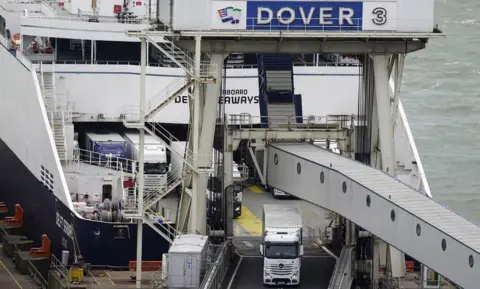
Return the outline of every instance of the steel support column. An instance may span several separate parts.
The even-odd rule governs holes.
[[[233,209],[233,190],[227,190],[227,188],[233,184],[233,154],[234,150],[233,145],[233,128],[231,127],[225,126],[224,131],[224,143],[223,166],[223,173],[224,171],[223,180],[223,188],[225,203],[225,229],[225,236],[229,237],[233,236]]]
[[[137,176],[138,188],[138,210],[142,217],[144,213],[143,206],[143,199],[144,177],[144,131],[141,127],[139,137],[139,152],[138,158],[139,172]],[[140,87],[140,121],[143,125],[145,122],[145,95],[146,73],[146,49],[147,43],[145,38],[141,38],[141,64]],[[142,278],[142,254],[143,232],[143,222],[142,218],[139,218],[137,228],[137,241],[136,276],[136,288],[141,288]]]
[[[205,206],[201,207],[205,200],[205,189],[202,194],[201,176],[197,172],[193,172],[192,181],[192,203],[191,208],[190,231],[196,231],[204,235],[206,227],[204,224],[206,223]],[[198,168],[200,152],[199,151],[199,146],[201,127],[200,113],[204,113],[201,110],[201,96],[200,98],[201,84],[198,82],[195,83],[194,100],[194,106],[193,123],[191,123],[192,129],[192,139],[188,140],[191,142],[194,161],[194,167]],[[200,77],[201,61],[201,37],[195,37],[195,76],[199,78]]]
[[[389,174],[389,175],[396,176],[396,166],[394,144],[394,132],[392,123],[390,91],[389,84],[389,65],[390,55],[374,55],[371,56],[373,60],[375,83],[375,101],[377,108],[378,121],[380,145],[382,165],[382,170]],[[392,247],[390,247],[389,254],[392,277],[396,278],[405,276],[405,257],[403,253]]]
[[[215,63],[217,80],[214,84],[207,84],[205,90],[205,96],[203,110],[201,110],[200,93],[200,87],[195,92],[195,112],[200,111],[202,119],[198,132],[200,132],[197,140],[198,144],[198,148],[195,153],[197,158],[196,166],[199,168],[211,168],[212,162],[212,158],[213,144],[217,113],[217,106],[220,94],[220,90],[223,66],[225,54],[212,54],[210,58],[211,65]],[[195,230],[201,234],[206,235],[206,201],[205,194],[207,189],[208,173],[193,173],[192,210],[190,216],[191,229]],[[194,124],[196,121],[200,122],[200,118],[194,117]]]

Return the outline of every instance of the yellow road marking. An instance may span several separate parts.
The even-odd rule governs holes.
[[[252,192],[257,193],[264,193],[263,189],[256,185],[252,185],[254,186],[250,186],[249,188]]]
[[[7,268],[1,260],[0,263],[0,264],[12,278],[18,287],[19,289],[23,289],[19,282],[17,280]]]
[[[236,220],[239,225],[252,236],[261,236],[262,234],[262,221],[246,207],[247,206],[242,205],[242,209],[241,216],[238,218]]]

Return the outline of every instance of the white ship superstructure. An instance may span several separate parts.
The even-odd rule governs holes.
[[[429,186],[399,96],[405,54],[424,48],[427,39],[432,37],[433,18],[421,22],[418,13],[408,14],[393,3],[354,2],[351,12],[371,9],[376,18],[360,20],[346,14],[342,16],[349,24],[335,36],[324,26],[305,26],[304,34],[300,35],[296,26],[286,29],[284,42],[278,40],[278,32],[285,29],[283,19],[275,19],[268,28],[249,12],[259,8],[260,1],[238,1],[239,8],[228,9],[227,1],[212,1],[209,12],[204,4],[175,1],[175,10],[163,9],[168,1],[66,2],[31,1],[27,2],[6,0],[0,3],[0,72],[1,120],[5,125],[0,127],[0,153],[6,164],[0,178],[5,184],[5,192],[0,198],[9,205],[20,203],[28,214],[40,214],[48,225],[41,227],[34,218],[26,218],[25,227],[30,235],[50,234],[54,255],[78,245],[85,260],[94,264],[123,266],[136,259],[137,234],[143,237],[144,259],[159,261],[179,234],[195,231],[204,235],[209,230],[205,219],[207,175],[212,173],[212,144],[223,143],[223,183],[227,189],[232,182],[233,160],[261,184],[280,190],[341,214],[343,224],[350,227],[348,245],[353,245],[354,232],[370,240],[383,261],[389,256],[392,277],[399,277],[404,271],[404,255],[398,249],[469,289],[468,273],[446,272],[446,267],[437,265],[430,251],[421,254],[407,243],[398,241],[390,231],[382,232],[383,221],[370,225],[361,213],[351,215],[345,200],[334,204],[309,195],[318,184],[307,181],[340,182],[344,194],[359,185],[368,191],[367,204],[383,201],[387,193],[359,175],[375,175],[380,169],[398,180],[381,180],[392,188],[407,187],[405,203],[392,191],[393,218],[407,218],[413,222],[420,218],[407,203],[414,201],[441,214],[448,214],[432,204]],[[142,159],[129,156],[121,135],[133,131],[143,133],[152,135],[168,152],[167,162],[179,164],[162,171],[166,180],[144,189]],[[421,227],[452,239],[456,254],[473,260],[478,252],[468,253],[470,239],[456,240],[456,232],[436,230],[432,220]],[[390,22],[374,35],[370,33],[388,10],[408,19]],[[336,157],[315,146],[287,143],[293,140],[336,145]],[[293,174],[301,175],[303,165],[312,166],[308,171],[326,170],[310,178],[293,180]],[[277,168],[280,155],[297,166],[296,172]],[[365,262],[376,268],[385,265],[371,256]],[[178,13],[183,9],[199,9],[197,14],[187,13],[191,19]],[[430,10],[434,5],[409,3],[410,6]],[[334,274],[343,273],[346,269],[337,263]],[[453,217],[460,226],[475,226]],[[342,252],[341,258],[351,258],[352,252]],[[183,151],[173,149],[186,140]],[[231,236],[231,227],[226,226],[224,235]],[[33,205],[36,193],[42,201]],[[204,25],[205,16],[212,19],[210,24]],[[214,135],[215,126],[224,139]],[[337,172],[348,180],[335,179]],[[267,14],[280,7],[269,6]],[[352,158],[369,166],[354,164]],[[315,164],[303,164],[309,157]],[[378,270],[371,278],[378,280]],[[382,239],[395,247],[386,246]]]

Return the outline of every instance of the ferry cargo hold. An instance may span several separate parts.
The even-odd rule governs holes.
[[[109,156],[124,158],[126,158],[127,154],[127,143],[123,137],[116,133],[110,133],[112,132],[104,133],[99,133],[89,132],[85,134],[85,143],[84,147],[86,150]]]
[[[144,189],[154,189],[162,185],[166,185],[166,179],[169,168],[169,165],[167,161],[167,152],[164,145],[152,136],[145,134],[144,155]],[[129,132],[124,134],[124,137],[127,142],[127,157],[135,161],[138,161],[139,145],[139,132]]]

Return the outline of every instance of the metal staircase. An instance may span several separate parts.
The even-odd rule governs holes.
[[[163,271],[161,267],[160,269],[154,272],[150,277],[150,288],[158,289],[163,288],[165,288],[165,281],[163,278]]]
[[[267,123],[276,123],[276,118],[288,116],[302,116],[301,95],[294,95],[294,89],[293,66],[292,56],[288,54],[257,54],[259,82],[259,87],[261,107],[261,115],[266,117],[262,122],[265,128]]]
[[[144,130],[165,145],[165,147],[182,160],[184,165],[180,171],[169,172],[166,185],[153,190],[144,190],[143,205],[143,211],[138,208],[138,201],[134,197],[126,201],[125,216],[134,219],[141,219],[151,227],[158,233],[172,243],[178,232],[168,227],[168,224],[160,224],[153,219],[151,207],[157,203],[170,192],[185,181],[190,179],[192,171],[201,172],[207,172],[211,171],[211,156],[194,156],[192,149],[187,147],[183,155],[175,150],[171,148],[169,141],[179,141],[176,138],[160,125],[153,123],[140,123],[140,107],[130,107],[125,113],[124,125],[129,128],[135,128]],[[190,87],[197,82],[204,84],[216,82],[216,66],[209,63],[200,63],[200,71],[197,70],[195,62],[188,54],[171,42],[167,42],[159,44],[147,36],[146,40],[159,51],[151,53],[155,53],[159,58],[159,52],[163,54],[162,58],[164,62],[170,66],[176,66],[182,69],[185,73],[185,77],[180,77],[174,80],[168,85],[148,101],[143,109],[146,121],[152,118],[177,97],[182,95]]]
[[[165,59],[169,59],[170,67],[174,64],[182,69],[185,73],[185,77],[181,77],[174,80],[168,85],[149,100],[146,104],[144,108],[146,116],[146,120],[150,119],[156,115],[159,111],[173,101],[174,99],[182,94],[197,81],[201,83],[216,83],[216,65],[204,62],[200,63],[200,71],[197,72],[195,66],[195,61],[185,52],[170,42],[166,42],[157,44],[148,37],[147,38],[150,42],[157,50],[157,54],[162,53]],[[124,122],[127,127],[131,127],[128,123],[137,123],[140,118],[140,107],[136,106],[137,107],[128,107],[125,112],[126,118]]]
[[[64,106],[58,96],[55,85],[55,75],[54,64],[51,65],[51,72],[45,72],[41,62],[39,67],[40,71],[43,98],[47,114],[54,138],[54,140],[59,158],[61,162],[67,161],[67,152],[66,131],[65,129],[66,121],[71,122],[71,113],[69,110],[66,99],[63,100],[65,101]]]
[[[158,112],[165,107],[172,101],[179,96],[189,88],[194,83],[194,79],[189,77],[184,78],[178,78],[172,82],[163,89],[153,98],[146,104],[145,110],[146,114],[145,116],[146,120],[151,118]]]
[[[153,136],[174,154],[182,160],[184,164],[183,168],[176,171],[172,171],[168,173],[166,185],[153,189],[148,189],[144,190],[143,205],[143,212],[138,209],[138,200],[133,196],[126,200],[124,211],[125,217],[133,219],[141,219],[172,244],[175,236],[180,233],[167,224],[160,224],[152,220],[154,213],[151,208],[153,206],[174,189],[190,178],[193,170],[200,171],[209,172],[210,169],[203,170],[197,169],[194,165],[194,161],[201,162],[208,160],[211,162],[211,157],[207,156],[203,158],[199,157],[194,159],[192,151],[186,147],[185,152],[183,155],[172,148],[165,140],[169,140],[178,142],[179,140],[159,124],[149,123],[144,125],[138,124],[137,128],[142,128],[148,133]]]
[[[157,44],[160,46],[166,51],[170,54],[174,55],[175,59],[183,64],[185,64],[184,62],[185,56],[188,56],[188,52],[185,51],[180,48],[177,47],[170,42],[164,42]],[[167,67],[178,67],[178,65],[168,57],[165,56],[159,49],[155,50],[154,56],[159,62],[162,66]]]
[[[348,246],[343,248],[339,257],[335,265],[333,273],[329,284],[328,289],[350,289],[353,279],[352,271],[353,269],[352,264],[353,264],[352,260],[355,246]]]

